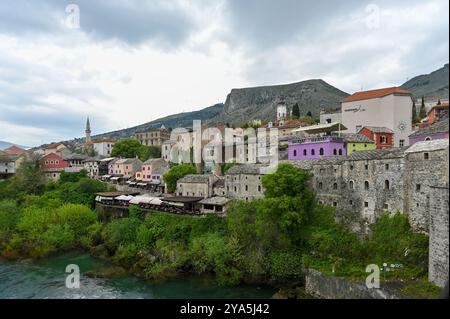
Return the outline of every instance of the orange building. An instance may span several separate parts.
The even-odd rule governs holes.
[[[369,138],[370,140],[375,141],[376,145],[376,149],[381,149],[392,148],[394,145],[394,132],[390,129],[385,127],[381,127],[365,126],[358,133],[361,134]],[[406,145],[400,145],[401,147]]]

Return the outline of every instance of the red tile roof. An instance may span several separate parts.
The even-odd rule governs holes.
[[[65,146],[64,145],[60,143],[56,143],[54,144],[50,144],[45,148],[48,149],[54,149],[61,145]]]
[[[363,91],[354,93],[354,94],[349,96],[342,101],[344,102],[348,102],[378,98],[393,94],[407,95],[411,95],[412,94],[408,91],[400,87],[391,87],[389,88],[385,88],[367,91]]]
[[[19,147],[15,146],[12,146],[4,150],[5,153],[10,154],[21,154],[25,152],[25,150]]]

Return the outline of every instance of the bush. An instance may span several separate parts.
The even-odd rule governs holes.
[[[137,235],[137,231],[141,223],[138,219],[132,218],[125,218],[121,219],[118,219],[111,222],[106,226],[102,234],[106,244],[109,248],[115,251],[121,245],[126,245],[134,243]]]
[[[194,166],[186,164],[181,164],[183,165],[177,165],[173,167],[165,174],[164,174],[163,178],[167,185],[167,190],[172,193],[176,190],[177,182],[179,179],[187,175],[192,174],[196,174],[196,169]]]

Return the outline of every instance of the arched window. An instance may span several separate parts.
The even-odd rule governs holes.
[[[390,189],[390,184],[389,180],[385,180],[385,189],[388,190]]]
[[[431,137],[427,137],[426,136],[425,141],[431,141],[432,140]]]
[[[324,155],[324,149],[322,148],[320,148],[319,153],[321,156]]]
[[[338,184],[336,183],[333,184],[333,189],[336,190],[338,189]]]
[[[296,157],[297,155],[297,150],[294,150],[293,152],[293,156]]]
[[[354,189],[354,183],[355,182],[351,181],[349,183],[349,189]]]
[[[339,149],[339,155],[343,155],[342,149]]]
[[[366,181],[365,180],[364,185],[365,190],[369,190],[370,186],[369,187],[369,183],[370,182]]]
[[[333,149],[333,155],[337,155],[337,150],[335,149]]]
[[[313,155],[314,157],[315,153],[315,149],[312,149],[311,151],[311,155]]]
[[[323,186],[322,182],[319,182],[318,187],[320,189],[324,188],[323,187]]]
[[[306,156],[307,155],[307,151],[305,148],[303,151],[303,155]]]

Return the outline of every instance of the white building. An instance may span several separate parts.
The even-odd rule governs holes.
[[[362,127],[367,126],[386,127],[394,131],[394,147],[399,147],[401,144],[407,146],[409,142],[408,136],[412,133],[412,106],[413,102],[411,93],[404,89],[399,87],[386,88],[368,91],[358,92],[348,97],[341,103],[342,124],[348,128],[347,133],[357,133]]]
[[[94,150],[98,156],[106,157],[110,157],[111,155],[112,150],[115,144],[115,140],[111,139],[99,139],[93,141]]]
[[[320,113],[320,124],[328,124],[332,123],[341,122],[342,120],[342,116],[341,112],[332,112],[334,113],[322,111]]]
[[[277,120],[280,121],[285,120],[287,115],[287,109],[286,104],[283,99],[278,103],[277,108]]]

